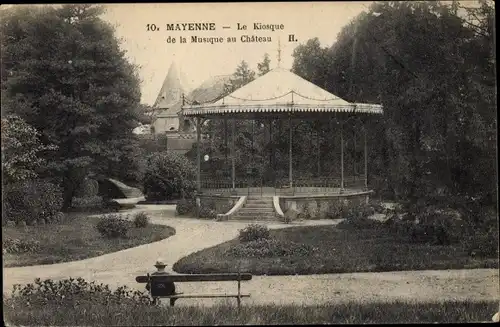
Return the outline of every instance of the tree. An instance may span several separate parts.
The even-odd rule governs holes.
[[[269,54],[265,53],[264,56],[263,61],[257,64],[258,68],[259,76],[261,76],[265,74],[270,71],[270,62]]]
[[[233,74],[229,88],[230,88],[231,92],[247,84],[255,79],[255,72],[250,69],[247,62],[243,60],[238,66]]]
[[[384,117],[367,124],[372,135],[369,139],[371,176],[376,175],[402,199],[428,198],[439,194],[480,199],[491,202],[495,199],[495,156],[496,128],[495,67],[493,28],[494,17],[492,4],[482,0],[479,7],[465,8],[468,15],[460,16],[457,10],[461,5],[455,1],[451,6],[438,2],[375,2],[367,13],[361,13],[338,34],[336,43],[329,49],[323,48],[314,38],[294,51],[294,72],[349,101],[384,104]]]
[[[158,152],[149,156],[144,179],[144,190],[145,196],[148,201],[160,201],[174,198],[191,198],[196,187],[195,181],[196,175],[194,167],[184,156],[171,152]]]
[[[107,174],[128,155],[127,147],[133,138],[132,129],[137,126],[137,110],[140,99],[140,90],[136,67],[127,62],[110,25],[99,18],[103,8],[92,5],[64,5],[56,8],[51,6],[10,8],[1,12],[2,76],[2,107],[6,112],[15,113],[40,132],[40,139],[43,144],[55,144],[59,149],[47,157],[49,165],[46,174],[56,178],[64,190],[64,208],[68,208],[79,183],[89,174]]]
[[[4,184],[20,182],[38,177],[38,171],[46,161],[41,156],[44,151],[56,150],[56,146],[47,146],[42,144],[39,139],[39,132],[16,115],[10,115],[2,119],[1,125],[2,131],[2,173],[4,180]]]

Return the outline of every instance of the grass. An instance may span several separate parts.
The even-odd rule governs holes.
[[[126,238],[108,239],[101,236],[95,228],[99,217],[73,213],[68,215],[62,223],[39,226],[13,227],[2,227],[3,237],[24,240],[35,240],[40,242],[40,250],[35,253],[3,254],[4,267],[27,266],[43,264],[49,264],[79,260],[98,256],[132,247],[157,241],[167,238],[175,234],[175,230],[168,226],[150,224],[144,228],[134,228],[132,223]]]
[[[498,301],[452,301],[437,303],[421,303],[401,301],[386,303],[364,303],[352,302],[348,303],[304,306],[298,305],[243,305],[239,312],[234,305],[223,304],[212,307],[192,306],[160,307],[145,305],[99,305],[91,304],[81,305],[70,303],[61,305],[29,306],[23,303],[4,300],[4,319],[9,325],[82,326],[145,326],[160,325],[164,326],[187,325],[244,325],[303,324],[390,323],[449,323],[490,321],[494,313],[498,311]]]
[[[181,273],[200,273],[237,272],[240,261],[242,269],[255,275],[282,275],[363,272],[398,271],[408,270],[482,268],[498,268],[498,258],[495,253],[488,257],[471,257],[461,244],[441,246],[410,243],[406,240],[390,234],[385,229],[366,229],[352,230],[340,229],[334,226],[309,226],[307,227],[295,227],[278,230],[271,230],[271,237],[284,242],[292,242],[309,245],[317,249],[307,255],[240,257],[226,253],[239,244],[239,240],[235,239],[207,249],[191,254],[175,263],[173,267],[174,271]]]

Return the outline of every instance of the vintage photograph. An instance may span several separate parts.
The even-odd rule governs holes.
[[[495,2],[481,1],[404,1],[74,4],[5,4],[0,6],[1,78],[3,317],[5,326],[168,326],[445,323],[498,322],[500,307]]]

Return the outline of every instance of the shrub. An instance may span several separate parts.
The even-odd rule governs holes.
[[[83,198],[88,197],[93,197],[97,196],[99,188],[99,186],[97,180],[92,179],[88,177],[84,179],[75,192],[75,197]]]
[[[376,208],[372,205],[363,203],[359,204],[351,202],[344,203],[339,201],[338,203],[337,201],[330,205],[330,206],[326,216],[331,219],[340,219],[342,218],[347,219],[351,219],[366,218],[376,213]]]
[[[110,238],[119,238],[117,237],[125,238],[127,234],[129,227],[129,223],[126,219],[122,219],[119,215],[113,214],[105,215],[99,220],[96,226],[97,229],[102,236]]]
[[[2,243],[3,247],[3,253],[15,254],[28,253],[36,253],[40,248],[40,242],[33,240],[24,240],[8,238],[5,238]]]
[[[251,257],[276,257],[299,256],[307,256],[317,249],[308,244],[303,244],[290,241],[282,241],[274,239],[269,239],[261,238],[261,239],[240,243],[226,251],[226,255],[246,258]]]
[[[10,301],[18,302],[26,306],[67,305],[67,304],[80,305],[105,305],[114,304],[127,305],[150,304],[150,296],[145,292],[133,291],[124,286],[118,287],[115,291],[111,291],[108,285],[100,284],[93,282],[87,282],[82,278],[74,279],[72,278],[55,281],[49,279],[42,281],[38,277],[33,284],[29,284],[22,286],[18,284],[14,285]]]
[[[317,207],[315,208],[312,206],[308,204],[307,203],[304,207],[302,212],[297,215],[297,218],[300,219],[317,219],[319,215],[319,211]]]
[[[196,203],[194,199],[180,199],[177,203],[176,207],[176,211],[178,215],[184,215],[189,214],[194,212],[196,207]]]
[[[3,205],[4,211],[3,220],[12,220],[19,224],[21,220],[28,224],[32,224],[33,221],[44,219],[50,223],[53,219],[54,215],[60,211],[63,202],[61,189],[56,185],[44,180],[28,180],[6,185],[4,189],[4,198]]]
[[[269,239],[270,237],[270,233],[268,227],[263,225],[255,224],[251,224],[239,231],[239,240],[242,242],[247,242],[254,241],[262,239]]]
[[[333,201],[335,202],[331,203],[326,214],[326,217],[330,219],[338,219],[342,218],[342,215],[344,204],[338,201]]]
[[[137,228],[144,228],[148,226],[149,222],[149,217],[146,213],[142,212],[135,214],[134,219],[134,226]]]
[[[498,222],[496,217],[485,218],[483,223],[478,226],[474,226],[473,230],[469,229],[467,235],[466,235],[460,239],[464,247],[470,256],[477,257],[491,257],[498,258],[499,244],[498,242],[499,238]]]
[[[170,152],[159,152],[149,156],[147,166],[144,177],[144,190],[146,201],[159,201],[168,199],[186,197],[192,197],[196,188],[195,181],[196,172],[194,167],[191,163],[185,156]]]
[[[349,218],[342,221],[338,224],[336,226],[341,229],[347,229],[345,230],[352,229],[356,230],[369,229],[373,229],[378,228],[383,226],[383,223],[379,221],[364,217],[359,217],[361,218]]]
[[[88,196],[86,197],[77,197],[73,198],[71,208],[73,210],[81,212],[88,212],[105,210],[106,206],[104,200],[102,196]]]
[[[204,206],[200,207],[199,218],[207,218],[209,219],[216,218],[217,215],[216,210],[210,207]]]
[[[450,244],[450,239],[448,233],[443,226],[435,224],[429,223],[425,223],[423,224],[414,224],[410,229],[410,236],[411,242],[416,243],[429,243],[435,245],[446,245]]]

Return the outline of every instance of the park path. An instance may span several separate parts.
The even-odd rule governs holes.
[[[425,301],[454,300],[499,300],[499,275],[497,269],[481,269],[465,270],[413,271],[370,273],[355,273],[296,276],[254,276],[252,280],[242,284],[242,291],[253,294],[245,303],[314,304],[355,300],[360,301],[387,301],[398,300]],[[161,241],[79,261],[58,264],[23,267],[3,268],[4,278],[3,292],[8,295],[14,283],[24,284],[32,282],[35,277],[43,279],[49,278],[56,279],[74,277],[81,277],[87,280],[108,284],[113,287],[123,285],[142,290],[144,285],[135,283],[135,277],[154,270],[153,264],[159,256],[165,260],[169,269],[179,259],[191,253],[216,245],[234,238],[238,235],[238,230],[245,227],[249,222],[219,222],[186,218],[175,218],[175,205],[138,205],[136,209],[128,210],[126,214],[145,210],[151,215],[153,223],[168,225],[176,229],[176,235]],[[183,283],[178,286],[179,291],[187,293],[232,293],[236,291],[236,283],[226,282],[212,283]],[[331,220],[316,220],[287,225],[280,223],[267,223],[270,228],[282,228],[303,225],[336,224]],[[220,300],[205,300],[190,299],[177,302],[180,305],[197,303],[210,305]]]

